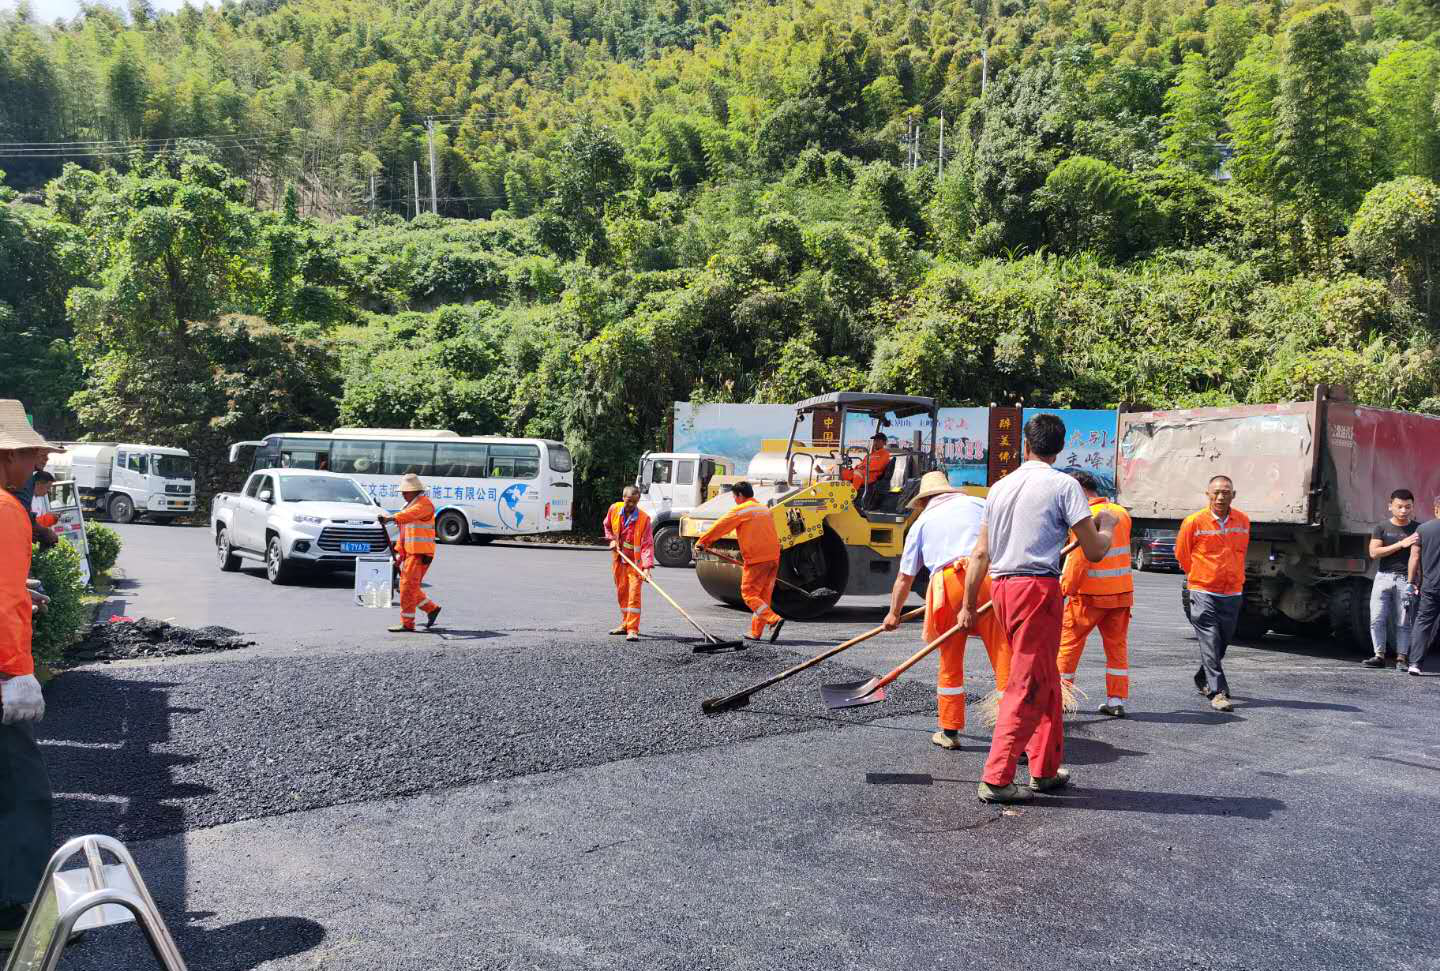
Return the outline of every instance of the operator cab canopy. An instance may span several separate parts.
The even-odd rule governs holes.
[[[894,415],[897,419],[923,414],[935,415],[938,409],[936,399],[928,397],[860,392],[832,392],[800,401],[794,406],[798,415],[819,410],[830,410],[843,409],[849,412],[870,414],[875,417]]]

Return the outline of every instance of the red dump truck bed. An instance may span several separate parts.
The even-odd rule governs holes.
[[[1118,500],[1136,519],[1179,520],[1203,506],[1205,485],[1212,475],[1225,474],[1236,483],[1236,503],[1254,522],[1318,528],[1327,533],[1363,534],[1388,516],[1386,508],[1391,490],[1404,487],[1415,493],[1417,519],[1429,518],[1431,500],[1440,493],[1440,418],[1362,406],[1320,394],[1311,402],[1127,413],[1119,415],[1117,475]]]

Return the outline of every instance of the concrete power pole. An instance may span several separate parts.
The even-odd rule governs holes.
[[[414,201],[415,209],[413,218],[417,217],[420,213],[420,198],[419,189],[418,160],[412,160],[412,167],[414,190]]]
[[[944,145],[945,123],[945,112],[942,110],[940,117],[937,177],[943,180],[944,168]]]
[[[429,137],[429,171],[432,214],[438,214],[436,183],[436,164],[434,134],[434,123],[432,118],[426,117],[426,124]]]
[[[982,48],[982,98],[984,97],[988,84],[988,46]]]

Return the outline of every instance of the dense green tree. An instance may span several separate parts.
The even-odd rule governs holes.
[[[1408,297],[1432,327],[1440,327],[1440,279],[1440,187],[1430,180],[1417,177],[1404,177],[1375,187],[1367,194],[1350,227],[1346,242],[1355,258],[1369,272],[1391,283]]]
[[[1219,139],[1223,123],[1222,108],[1203,57],[1192,53],[1186,57],[1174,84],[1166,94],[1164,119],[1166,135],[1163,145],[1163,158],[1170,164],[1203,174],[1211,174],[1217,169],[1220,161]]]
[[[1389,171],[1396,175],[1414,175],[1431,179],[1440,178],[1440,118],[1437,114],[1436,98],[1440,88],[1440,51],[1419,42],[1405,41],[1399,44],[1370,70],[1367,87],[1380,132],[1379,146],[1385,157]]]

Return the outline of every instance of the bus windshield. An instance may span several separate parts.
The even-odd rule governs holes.
[[[349,479],[336,477],[303,475],[299,476],[280,476],[279,481],[283,500],[291,502],[317,501],[351,503],[370,505],[371,501],[364,491]]]
[[[169,479],[188,479],[193,478],[193,463],[191,458],[187,456],[163,455],[153,455],[153,462],[154,474]]]
[[[548,447],[549,457],[549,463],[551,470],[560,473],[569,473],[573,467],[573,459],[567,448],[562,445],[552,444]]]

